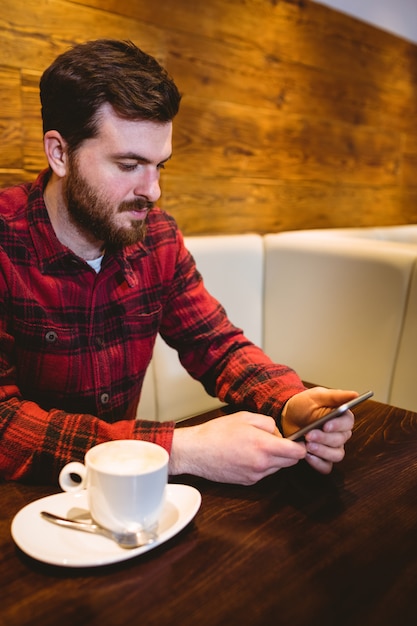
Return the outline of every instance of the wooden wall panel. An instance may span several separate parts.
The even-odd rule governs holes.
[[[124,39],[138,36],[140,30],[136,20],[62,0],[2,0],[0,7],[0,54],[1,64],[9,66],[20,69],[36,69],[42,72],[56,56],[76,43],[99,37],[108,37]],[[155,55],[160,54],[162,30],[151,25],[147,25],[140,33],[144,49]]]
[[[314,2],[292,0],[167,0],[157,3],[141,0],[1,0],[0,15],[0,185],[6,185],[32,178],[45,165],[39,108],[38,82],[43,69],[61,52],[74,43],[99,37],[129,38],[162,61],[175,78],[183,95],[182,107],[174,126],[174,156],[163,175],[161,205],[175,215],[185,234],[256,232],[335,226],[417,223],[417,46]]]
[[[184,173],[197,166],[201,175],[238,176],[305,180],[342,181],[347,183],[367,185],[371,177],[375,184],[395,184],[397,177],[397,172],[402,155],[397,133],[387,130],[383,134],[372,127],[336,123],[330,119],[293,116],[281,117],[267,109],[251,108],[213,101],[204,102],[191,96],[183,104],[175,133],[176,157],[169,165],[170,170]]]
[[[403,188],[412,188],[417,185],[417,121],[416,123],[414,132],[406,134],[405,136],[403,149],[404,153],[402,173],[402,179],[401,183]]]
[[[407,223],[417,223],[417,186],[405,190],[396,186],[361,187],[345,184],[272,180],[208,177],[203,179],[199,176],[172,177],[167,173],[164,179],[164,206],[170,213],[175,214],[182,229],[197,235],[227,232],[254,232],[263,233],[306,228],[385,225]]]
[[[47,162],[43,149],[43,138],[41,114],[40,109],[41,109],[39,93],[39,81],[41,76],[41,72],[28,70],[22,70],[21,82],[22,90],[22,103],[23,117],[22,121],[24,148],[24,161],[23,166],[26,171],[36,173],[47,166]]]
[[[21,165],[23,152],[22,145],[22,135],[21,131],[22,117],[21,103],[20,80],[19,72],[5,68],[0,67],[0,109],[1,113],[0,124],[0,170],[19,167]]]

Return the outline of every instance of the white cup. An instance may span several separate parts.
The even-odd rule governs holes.
[[[136,532],[154,529],[158,522],[164,503],[165,489],[168,478],[168,465],[169,455],[165,449],[154,443],[137,440],[116,440],[99,444],[88,451],[85,456],[85,463],[71,462],[62,469],[59,476],[59,484],[65,492],[78,492],[85,488],[87,492],[88,505],[93,520],[100,525],[112,531],[129,531]]]

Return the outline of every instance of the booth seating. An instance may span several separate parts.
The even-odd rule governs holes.
[[[325,386],[355,389],[359,392],[372,388],[376,400],[417,411],[417,225],[390,227],[310,230],[273,233],[262,236],[254,234],[245,235],[186,237],[186,244],[196,260],[208,289],[225,307],[232,322],[238,326],[274,360],[292,366],[304,381]],[[158,337],[138,409],[138,418],[177,421],[222,405],[207,394],[201,384],[191,378],[180,364],[176,353]]]

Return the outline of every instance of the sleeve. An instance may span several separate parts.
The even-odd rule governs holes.
[[[166,342],[178,351],[180,360],[191,376],[201,381],[208,393],[219,398],[223,401],[245,409],[270,415],[279,420],[282,408],[291,396],[305,389],[304,385],[297,374],[290,367],[274,363],[262,350],[246,338],[242,330],[234,326],[229,320],[221,304],[208,293],[192,256],[185,248],[181,233],[178,233],[179,242],[177,266],[175,275],[167,302],[160,332]]]
[[[91,415],[83,414],[68,414],[59,410],[44,411],[37,404],[22,399],[17,389],[10,386],[3,386],[0,390],[0,475],[2,479],[47,483],[55,483],[62,467],[71,460],[78,460],[82,461],[87,450],[94,445],[113,439],[143,439],[157,443],[170,451],[174,427],[173,421],[164,423],[134,420],[125,420],[109,424]]]

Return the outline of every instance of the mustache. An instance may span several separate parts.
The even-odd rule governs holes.
[[[122,211],[141,210],[146,209],[150,211],[154,206],[154,203],[143,198],[138,198],[134,200],[122,202],[119,206],[119,211],[124,212]]]

